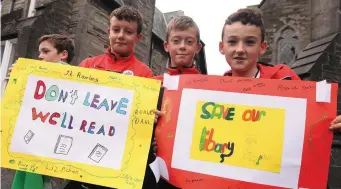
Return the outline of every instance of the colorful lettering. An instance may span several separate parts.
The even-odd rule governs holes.
[[[232,107],[230,108],[223,105],[217,104],[213,102],[206,102],[202,107],[202,114],[199,116],[203,119],[213,119],[213,118],[229,120],[233,120],[235,108]],[[212,113],[210,113],[207,109],[208,106],[213,106],[212,111]]]
[[[53,119],[55,118],[59,118],[60,116],[60,114],[56,112],[55,112],[50,116],[49,120],[49,123],[52,125],[56,125],[57,122]]]
[[[68,92],[66,90],[65,92],[65,96],[64,94],[64,90],[61,90],[60,95],[58,101],[59,103],[62,99],[63,103],[64,103],[68,96]]]
[[[36,89],[34,94],[34,98],[38,100],[43,98],[46,91],[46,87],[45,83],[41,80],[40,80],[38,81],[37,82]],[[40,89],[42,89],[42,90],[40,93]]]
[[[95,123],[96,122],[91,122],[87,132],[91,134],[95,134],[94,133],[93,129],[95,129],[95,125],[94,127]]]
[[[88,92],[85,99],[84,100],[83,105],[86,106],[90,106],[90,103],[88,102],[89,100],[90,92]]]
[[[211,105],[215,106],[215,103],[213,102],[207,102],[202,106],[202,110],[203,114],[202,113],[200,117],[203,119],[207,119],[211,118],[211,115],[209,111],[206,110],[207,106]]]
[[[99,109],[104,106],[107,112],[108,110],[109,112],[109,106],[107,100],[108,99],[104,99],[101,104],[96,108]]]
[[[227,143],[216,143],[216,142],[213,138],[214,134],[214,130],[212,127],[210,131],[207,131],[206,127],[204,127],[202,131],[202,132],[199,145],[199,150],[201,151],[205,151],[209,152],[213,151],[217,153],[224,153],[225,151],[225,149],[229,149],[229,142]],[[208,135],[208,139],[207,137]]]
[[[221,160],[220,163],[223,163],[226,157],[229,157],[233,155],[234,149],[234,143],[232,142],[233,143],[228,142],[227,147],[228,151],[229,150],[231,151],[227,154],[221,154],[220,156]]]
[[[51,86],[46,92],[45,99],[48,101],[53,101],[57,99],[59,94],[59,88],[55,85]]]
[[[224,116],[225,118],[225,120],[233,120],[233,116],[235,115],[234,110],[235,112],[235,108],[233,107],[231,108],[227,108],[229,109],[225,111],[228,113]]]
[[[102,126],[98,131],[96,134],[101,134],[102,132],[104,137],[105,135],[104,124],[103,126],[102,124]]]
[[[115,128],[112,126],[110,126],[109,132],[109,136],[113,136],[115,133]]]
[[[126,113],[126,111],[121,109],[122,108],[127,108],[127,105],[123,103],[127,103],[130,101],[126,98],[121,98],[120,102],[117,108],[116,112],[120,114],[125,115]]]
[[[81,125],[80,130],[83,130],[81,131],[86,132],[85,129],[86,124],[87,126],[87,121],[85,120],[83,120]]]
[[[116,100],[114,104],[112,100],[111,101],[111,110],[112,110],[116,107],[117,103],[117,102]]]
[[[90,107],[95,108],[97,108],[97,104],[95,104],[99,102],[98,98],[100,98],[100,95],[96,94],[94,96]]]
[[[73,120],[73,116],[71,114],[70,119],[68,130],[69,129],[73,129],[72,124]],[[66,114],[66,113],[65,112],[65,114]]]
[[[64,115],[61,125],[61,127],[66,128],[66,125],[64,124],[66,120],[67,113],[65,111]]]
[[[247,110],[243,113],[242,118],[245,121],[250,121],[254,122],[259,121],[261,120],[261,116],[266,116],[266,112],[265,111],[261,111],[253,109],[252,110],[248,109],[250,110]]]
[[[44,115],[42,114],[44,113],[40,112],[39,113],[37,116],[36,108],[32,108],[32,120],[35,120],[39,117],[43,123],[44,123],[49,116],[50,114],[49,112]]]

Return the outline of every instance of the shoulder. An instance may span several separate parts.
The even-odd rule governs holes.
[[[300,80],[299,76],[296,74],[294,70],[293,70],[288,66],[284,64],[279,64],[274,66],[274,69],[277,70],[276,76],[277,74],[277,79],[286,80]]]
[[[138,70],[137,71],[141,74],[138,74],[142,76],[140,77],[149,77],[147,78],[153,77],[153,73],[151,69],[144,63],[136,59],[135,62],[135,66]]]
[[[265,64],[261,63],[262,64],[258,64],[258,66],[261,70],[261,74],[263,74],[264,78],[274,79],[287,80],[300,80],[300,79],[294,71],[288,66],[284,64],[280,64],[274,65]]]
[[[87,58],[83,60],[80,64],[81,67],[89,67],[94,64],[96,63],[94,62],[98,62],[102,60],[107,58],[106,54],[102,54],[97,56]]]

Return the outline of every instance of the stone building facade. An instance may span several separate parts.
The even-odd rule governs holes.
[[[265,38],[269,45],[267,53],[259,61],[272,64],[285,63],[291,67],[302,79],[307,80],[320,81],[325,79],[329,82],[334,82],[339,84],[337,113],[341,116],[341,38],[340,34],[341,28],[341,0],[263,0],[256,6],[262,10],[265,27]],[[336,133],[333,142],[329,175],[328,189],[341,189],[341,136]]]
[[[12,47],[14,53],[11,62],[19,57],[35,58],[38,56],[37,47],[37,40],[41,35],[53,33],[65,34],[74,39],[76,47],[75,57],[71,64],[78,65],[83,59],[103,53],[109,44],[107,33],[108,23],[109,25],[108,16],[112,10],[123,5],[130,5],[136,7],[140,11],[144,18],[143,37],[140,43],[136,45],[135,51],[137,58],[152,68],[154,74],[162,74],[167,67],[168,55],[163,48],[163,41],[165,37],[165,29],[168,22],[166,19],[167,15],[171,15],[175,16],[180,14],[164,14],[155,8],[155,0],[2,0],[1,25],[1,33],[2,49],[5,49],[5,45],[6,41],[14,40]],[[207,73],[204,51],[204,47],[196,59],[198,68],[204,73]]]
[[[142,15],[144,20],[143,33],[143,39],[136,45],[135,52],[137,58],[149,66],[153,71],[155,75],[163,74],[167,69],[169,59],[168,55],[163,48],[163,42],[165,38],[166,25],[171,17],[184,14],[180,11],[164,14],[155,7],[155,0],[1,0],[1,84],[3,92],[8,79],[6,76],[8,67],[19,57],[34,58],[38,58],[38,43],[37,39],[42,35],[54,33],[64,34],[69,36],[75,41],[75,57],[70,64],[77,65],[85,58],[102,54],[109,45],[107,30],[109,23],[108,17],[113,10],[123,5],[131,5],[138,9]],[[13,177],[13,172],[2,168],[1,183],[1,188],[6,189],[10,188]],[[206,74],[207,72],[204,47],[195,59],[196,65],[201,72]],[[57,183],[56,188],[60,188],[61,184]]]

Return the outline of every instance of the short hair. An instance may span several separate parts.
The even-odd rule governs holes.
[[[143,24],[143,20],[142,16],[139,11],[135,8],[131,6],[127,6],[125,5],[116,9],[110,14],[109,21],[109,23],[112,17],[115,17],[119,20],[124,20],[129,22],[133,22],[132,21],[137,23],[137,34],[139,34],[142,32]]]
[[[256,8],[243,8],[245,9],[240,9],[236,12],[232,14],[226,19],[222,32],[222,40],[224,36],[224,29],[226,25],[230,25],[236,22],[240,22],[245,25],[255,25],[255,26],[260,28],[261,32],[261,42],[264,42],[265,31],[263,22],[262,18],[262,14],[260,10]]]
[[[166,37],[166,41],[168,41],[168,37],[169,37],[171,31],[176,30],[182,30],[182,31],[190,28],[194,28],[197,32],[197,43],[200,43],[200,32],[199,28],[192,18],[187,16],[178,16],[176,17],[175,17],[168,23]]]
[[[68,37],[64,35],[58,34],[51,34],[49,35],[44,35],[41,37],[40,37],[38,41],[39,45],[44,41],[48,41],[50,43],[56,48],[58,53],[60,53],[64,51],[65,50],[68,52],[67,63],[70,63],[74,57],[74,44],[73,40]]]

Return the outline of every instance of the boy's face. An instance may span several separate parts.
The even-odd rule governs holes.
[[[46,40],[44,41],[42,41],[39,45],[39,60],[41,60],[49,62],[55,62],[66,61],[68,56],[68,54],[66,50],[62,51],[64,52],[58,53],[57,49],[48,41]]]
[[[230,25],[226,25],[224,28],[224,36],[222,42],[220,42],[219,47],[220,53],[225,56],[225,58],[232,70],[239,72],[246,72],[254,67],[258,61],[258,57],[266,52],[267,44],[265,41],[261,43],[261,29],[254,25],[244,25],[240,22],[236,22]]]
[[[193,59],[196,53],[200,53],[199,52],[202,46],[202,44],[198,43],[197,38],[197,31],[196,29],[191,27],[185,30],[172,30],[169,34],[168,38],[168,42],[164,42],[164,46],[166,53],[167,51],[170,55],[171,61],[171,65],[172,67],[183,66],[191,66],[193,62]]]
[[[137,29],[138,27],[137,22],[133,21],[129,22],[125,20],[118,20],[114,15],[110,20],[110,28],[108,29],[110,44],[112,54],[113,53],[115,53],[123,57],[129,56],[133,51],[134,49],[135,44],[139,42],[142,37],[142,34],[137,34]]]

